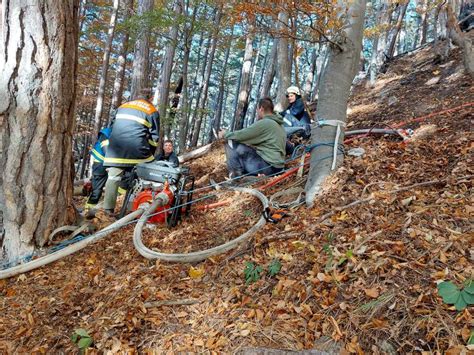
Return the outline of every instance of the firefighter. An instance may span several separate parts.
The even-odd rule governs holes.
[[[107,213],[111,214],[114,212],[119,184],[123,177],[132,170],[135,165],[139,163],[153,161],[156,148],[159,136],[159,114],[155,107],[150,103],[151,97],[151,90],[143,90],[135,99],[120,106],[117,110],[111,124],[112,132],[109,140],[109,144],[104,161],[104,165],[107,169],[108,175],[108,179],[105,187],[104,208]]]
[[[174,167],[178,167],[179,166],[179,162],[178,158],[174,152],[173,142],[170,140],[165,140],[164,142],[163,149],[163,153],[160,154],[156,156],[156,160],[161,161],[168,161],[172,163]]]
[[[91,158],[93,162],[92,169],[92,191],[86,203],[85,208],[88,209],[93,209],[97,204],[102,194],[102,191],[106,183],[108,175],[106,169],[103,164],[108,145],[111,132],[111,128],[108,127],[103,129],[99,132],[97,141],[93,147],[91,151]]]

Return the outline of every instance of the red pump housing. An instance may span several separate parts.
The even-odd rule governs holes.
[[[159,224],[163,224],[167,222],[168,215],[173,211],[168,210],[172,207],[174,200],[174,196],[173,192],[169,188],[169,184],[166,183],[163,190],[154,192],[149,189],[140,192],[135,198],[133,202],[132,210],[134,211],[138,209],[142,203],[151,203],[155,194],[155,196],[159,193],[164,193],[168,196],[169,200],[168,204],[161,206],[157,207],[153,215],[148,219],[148,223]]]

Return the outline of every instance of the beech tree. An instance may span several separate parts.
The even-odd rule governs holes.
[[[326,121],[328,124],[313,124],[312,130],[311,143],[315,144],[323,142],[334,142],[335,146],[321,145],[315,147],[311,153],[310,169],[306,186],[306,202],[308,206],[313,206],[315,197],[320,191],[321,185],[334,168],[332,158],[336,158],[336,166],[342,163],[342,158],[341,154],[334,155],[334,149],[338,150],[338,145],[343,143],[344,128],[341,124],[345,124],[347,117],[347,103],[352,82],[358,69],[359,55],[362,48],[362,38],[366,0],[355,0],[348,6],[346,18],[347,24],[342,33],[330,46],[327,67],[323,75],[319,96],[316,121]],[[345,10],[343,6],[341,11]]]
[[[78,34],[78,0],[54,1],[50,0],[24,1],[4,0],[0,69],[1,73],[0,80],[1,161],[3,169],[0,193],[4,202],[2,208],[5,232],[3,251],[8,261],[30,253],[35,245],[42,246],[54,228],[66,224],[75,216],[72,203],[73,181],[72,137],[74,128],[74,106],[77,44]]]

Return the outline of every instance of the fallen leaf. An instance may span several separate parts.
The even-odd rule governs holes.
[[[248,336],[250,333],[250,329],[243,329],[240,333],[240,335],[246,337],[244,336]]]
[[[369,289],[364,289],[365,294],[370,297],[373,298],[377,298],[379,296],[379,292],[377,288],[378,287],[374,287]]]
[[[199,278],[203,276],[205,272],[205,271],[204,267],[199,268],[195,268],[192,266],[191,265],[188,271],[188,275],[193,279]]]

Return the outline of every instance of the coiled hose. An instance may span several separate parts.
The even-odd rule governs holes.
[[[267,222],[263,215],[261,217],[256,224],[251,227],[248,231],[236,238],[224,244],[208,249],[200,251],[188,253],[168,254],[170,253],[161,253],[150,249],[143,244],[142,237],[142,231],[145,224],[151,214],[160,206],[165,205],[169,201],[164,201],[158,195],[150,207],[142,214],[135,227],[133,237],[134,246],[139,253],[144,257],[148,259],[157,259],[170,262],[187,263],[202,261],[208,258],[228,251],[234,248],[241,243],[247,240],[259,229]],[[258,198],[261,202],[264,210],[268,209],[268,200],[265,195],[258,191],[250,188],[232,187],[230,189],[241,192],[250,194]]]

